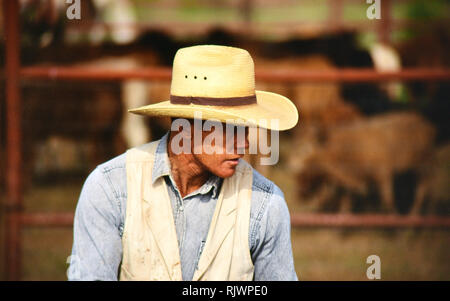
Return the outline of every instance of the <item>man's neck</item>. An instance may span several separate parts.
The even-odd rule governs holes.
[[[171,143],[172,135],[170,135],[167,146],[168,146],[167,152],[170,164],[171,174],[180,193],[182,198],[198,189],[207,181],[211,174],[192,154],[183,154],[185,153],[177,154],[173,153],[170,147]]]

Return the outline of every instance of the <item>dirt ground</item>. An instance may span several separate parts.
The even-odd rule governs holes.
[[[379,256],[381,260],[381,280],[450,280],[450,256],[448,250],[450,246],[450,231],[442,230],[351,230],[329,229],[292,229],[292,243],[296,270],[300,280],[367,280],[366,271],[369,265],[365,262],[368,256],[374,254]],[[70,254],[72,243],[72,230],[68,228],[51,229],[23,229],[22,272],[23,280],[66,280],[67,258]],[[29,190],[25,196],[26,210],[30,212],[43,211],[74,211],[82,183],[78,181],[70,181],[65,183],[38,185]],[[300,207],[289,199],[290,195],[286,192],[286,196],[291,212],[298,212]],[[2,227],[2,237],[4,232],[4,227]],[[3,273],[0,278],[5,279]],[[4,262],[2,259],[2,272]]]

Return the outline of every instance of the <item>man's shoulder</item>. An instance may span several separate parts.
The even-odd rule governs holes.
[[[107,173],[113,170],[126,170],[127,152],[128,152],[132,150],[147,150],[150,146],[154,146],[154,144],[158,144],[161,140],[155,140],[129,149],[123,153],[105,162],[98,165],[97,168],[101,173]]]
[[[270,180],[258,172],[252,165],[245,161],[246,160],[241,159],[240,166],[239,164],[240,170],[251,170],[253,179],[252,188],[253,191],[263,192],[264,193],[272,193],[277,186]]]
[[[253,171],[252,196],[252,203],[251,218],[259,221],[268,216],[267,212],[272,211],[276,212],[285,211],[285,207],[287,206],[282,190],[272,181],[267,178],[252,167]]]
[[[105,193],[110,195],[112,197],[118,198],[126,196],[126,152],[98,165],[89,175],[86,180],[84,185],[90,186],[91,185],[100,185]]]
[[[128,149],[123,153],[114,157],[109,160],[102,163],[97,166],[94,171],[93,170],[87,179],[94,182],[100,183],[104,185],[109,186],[115,191],[120,191],[115,194],[120,195],[126,195],[126,173],[127,153],[131,150],[140,150],[148,148],[148,146],[154,143],[158,143],[161,140],[156,140]]]
[[[248,170],[246,171],[251,171],[253,179],[252,188],[253,191],[265,192],[266,193],[271,193],[276,185],[271,181],[258,172],[253,166],[243,159],[241,159],[237,171],[244,172],[242,171]]]
[[[125,169],[126,167],[126,152],[123,153],[105,162],[98,165],[97,167],[98,171],[104,174],[116,169]]]
[[[267,193],[273,193],[274,189],[277,187],[275,183],[267,178],[261,174],[254,168],[253,169],[253,190],[255,191],[259,191]]]

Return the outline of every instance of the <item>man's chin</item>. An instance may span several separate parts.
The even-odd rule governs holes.
[[[221,170],[216,173],[213,173],[217,176],[224,179],[233,176],[236,170],[236,167],[228,167]]]

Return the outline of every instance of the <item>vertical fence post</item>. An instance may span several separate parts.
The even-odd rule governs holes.
[[[328,3],[329,1],[328,23],[331,29],[331,31],[336,32],[340,29],[342,25],[343,5],[344,5],[343,0],[329,0]]]
[[[390,36],[392,28],[392,21],[391,10],[392,4],[390,0],[382,0],[381,3],[381,20],[379,20],[378,31],[378,40],[383,43],[388,44],[390,43]]]
[[[5,206],[6,212],[5,221],[6,225],[5,230],[5,254],[4,263],[7,280],[19,280],[21,267],[21,250],[20,219],[22,207],[21,156],[21,108],[19,84],[20,54],[19,23],[19,4],[18,0],[4,0],[3,3],[5,46],[6,84],[6,112],[7,138],[6,142],[7,146],[6,179],[6,197]]]
[[[252,31],[252,20],[253,4],[253,0],[242,0],[239,7],[241,16],[243,21],[245,25],[244,29],[247,33],[251,33]]]

